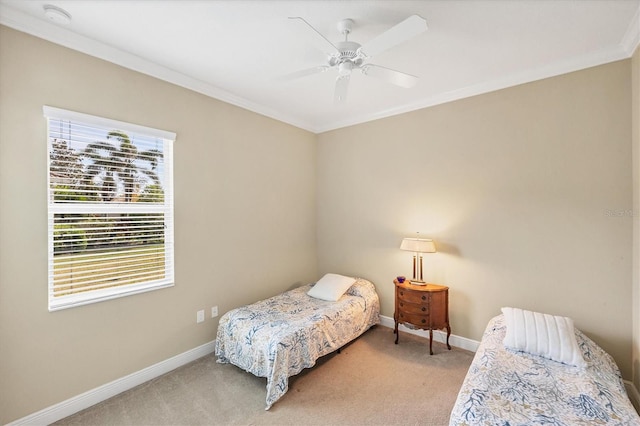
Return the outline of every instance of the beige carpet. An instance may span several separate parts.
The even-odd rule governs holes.
[[[399,345],[395,345],[392,328],[375,326],[358,339],[343,348],[341,352],[328,355],[319,360],[316,366],[290,378],[289,390],[269,411],[265,411],[266,379],[256,377],[232,365],[215,363],[215,355],[207,356],[56,423],[60,425],[342,425],[446,425],[458,391],[474,354],[454,347],[449,352],[444,345],[434,342],[434,356],[428,355],[428,340],[401,332]]]

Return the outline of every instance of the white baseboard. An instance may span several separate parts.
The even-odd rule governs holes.
[[[7,426],[22,425],[40,425],[53,423],[103,401],[132,388],[169,372],[188,363],[214,352],[215,346],[215,341],[211,341],[188,351],[96,388],[17,420],[8,424]],[[475,352],[479,345],[477,341],[452,334],[449,340],[450,345]],[[636,410],[640,412],[640,394],[631,381],[624,380],[624,384],[630,399]],[[428,338],[428,332],[421,330],[412,330],[400,324],[399,330],[422,337]],[[434,330],[434,340],[446,344],[446,332]],[[389,317],[380,316],[382,326],[394,328],[394,319]]]
[[[83,410],[139,385],[169,372],[181,366],[214,352],[215,346],[215,340],[205,344],[121,378],[113,381],[12,422],[6,426],[29,425],[37,425],[50,424]],[[478,346],[478,342],[458,336],[450,335],[450,345],[475,352]],[[412,330],[401,325],[399,330],[428,338],[428,333],[421,330]],[[434,331],[434,340],[442,343],[446,343],[446,333],[439,331]],[[394,322],[390,317],[381,316],[381,325],[391,328],[395,327]]]
[[[150,380],[160,376],[190,362],[214,352],[216,341],[212,341],[136,372],[98,387],[27,416],[8,424],[8,426],[19,425],[37,425],[50,424],[69,416]]]
[[[450,345],[463,349],[476,352],[480,342],[452,334],[449,339]],[[429,338],[429,332],[424,330],[416,329],[411,329],[401,324],[398,330],[419,336]],[[442,343],[446,343],[446,333],[438,330],[434,330],[433,335],[433,340]],[[395,324],[393,318],[380,315],[381,325],[391,328],[394,328]]]
[[[469,351],[476,352],[479,344],[479,342],[452,334],[448,342],[452,345]],[[628,396],[632,404],[638,413],[640,413],[640,393],[631,381],[623,380]],[[427,338],[429,337],[428,331],[409,329],[403,325],[399,325],[399,331],[405,332]],[[381,321],[380,325],[385,326],[393,329],[395,325],[393,318],[380,315]],[[434,330],[433,336],[434,340],[442,343],[446,343],[446,333],[438,330],[439,331]]]

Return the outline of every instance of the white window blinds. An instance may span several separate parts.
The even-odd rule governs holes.
[[[138,293],[174,285],[172,148],[176,134],[131,124],[45,106],[44,113],[48,123],[48,256],[49,310],[56,310]]]

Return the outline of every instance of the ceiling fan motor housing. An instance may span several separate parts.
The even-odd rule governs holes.
[[[355,42],[349,41],[338,42],[336,46],[341,54],[339,55],[333,55],[329,57],[329,65],[334,66],[348,61],[349,62],[353,63],[356,67],[361,65],[363,61],[362,57],[359,55],[358,50],[361,46],[360,44]]]

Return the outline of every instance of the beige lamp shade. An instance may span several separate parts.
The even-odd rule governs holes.
[[[410,251],[418,253],[435,253],[436,249],[435,245],[432,239],[408,238],[404,238],[401,243],[400,249],[403,250]]]
[[[401,243],[400,249],[413,252],[415,253],[413,257],[413,277],[410,283],[415,284],[424,285],[423,276],[423,258],[422,253],[435,253],[436,249],[433,240],[429,239],[413,238],[404,238]]]

